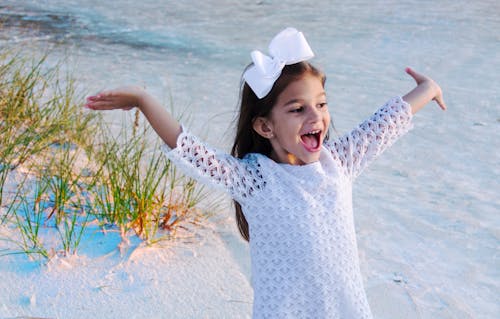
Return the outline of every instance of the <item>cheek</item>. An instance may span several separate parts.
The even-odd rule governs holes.
[[[327,111],[325,115],[324,120],[326,125],[330,126],[331,122],[331,117],[328,111]]]
[[[326,137],[331,130],[332,126],[331,118],[328,113],[328,116],[325,116],[324,123],[326,129],[324,133],[324,137]]]
[[[286,134],[286,132],[293,131],[294,127],[298,126],[297,125],[297,121],[292,117],[287,114],[283,114],[281,117],[273,118],[271,121],[273,128],[276,130]]]

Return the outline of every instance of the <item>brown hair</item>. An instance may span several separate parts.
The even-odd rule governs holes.
[[[269,140],[259,135],[253,128],[253,121],[258,117],[268,117],[279,96],[286,88],[291,83],[301,78],[306,74],[311,74],[319,78],[324,86],[326,79],[325,75],[318,69],[313,66],[308,62],[304,61],[284,67],[280,76],[275,82],[271,90],[266,96],[261,99],[258,98],[246,82],[242,81],[240,93],[240,108],[239,117],[237,123],[235,140],[230,154],[240,159],[250,153],[259,153],[269,157],[272,150]],[[241,206],[237,201],[234,201],[235,207],[236,219],[240,233],[245,240],[249,241],[249,233],[248,224],[242,211]]]

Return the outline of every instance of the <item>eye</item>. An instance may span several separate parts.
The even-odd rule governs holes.
[[[324,108],[328,107],[328,103],[327,102],[323,102],[323,103],[318,104],[318,108]]]
[[[290,110],[291,113],[299,113],[303,112],[304,108],[303,106],[297,106],[299,107],[295,107]]]

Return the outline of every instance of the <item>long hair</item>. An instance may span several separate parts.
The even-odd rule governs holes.
[[[313,66],[308,62],[304,61],[284,67],[280,76],[275,82],[271,90],[266,96],[261,99],[258,98],[246,82],[242,81],[240,93],[240,108],[239,117],[237,123],[235,140],[231,150],[231,155],[241,158],[250,153],[259,153],[266,156],[270,156],[272,149],[271,143],[265,138],[259,135],[253,128],[253,122],[258,117],[268,117],[279,96],[286,88],[291,83],[298,80],[306,74],[310,74],[319,78],[324,86],[326,79],[325,75],[318,69]],[[246,241],[250,241],[248,223],[242,211],[241,205],[234,200],[237,225],[241,235]]]

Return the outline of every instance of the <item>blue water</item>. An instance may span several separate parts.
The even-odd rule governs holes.
[[[442,86],[449,109],[445,113],[432,103],[415,117],[415,129],[379,159],[356,183],[354,196],[355,214],[362,264],[368,293],[378,317],[387,318],[386,306],[401,302],[401,295],[408,296],[405,302],[413,305],[411,318],[492,318],[499,314],[500,276],[499,246],[500,240],[500,76],[500,1],[316,1],[306,4],[301,1],[240,1],[236,3],[220,0],[188,2],[174,1],[3,1],[0,5],[0,46],[52,49],[53,62],[64,56],[85,91],[92,92],[107,87],[132,83],[143,85],[168,105],[174,104],[176,113],[190,114],[189,127],[215,145],[227,149],[230,143],[241,73],[250,60],[249,52],[254,49],[265,50],[271,37],[286,26],[293,26],[304,32],[317,56],[313,61],[328,75],[327,90],[334,123],[340,134],[350,129],[393,95],[402,95],[413,87],[412,79],[403,73],[408,65],[431,76]]]

